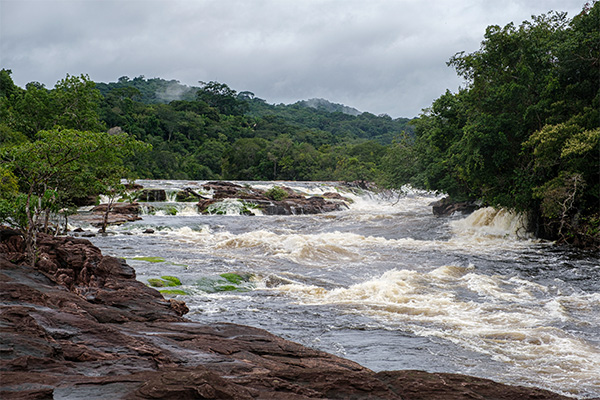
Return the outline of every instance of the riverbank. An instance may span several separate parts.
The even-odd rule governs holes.
[[[0,397],[7,399],[87,398],[101,399],[128,398],[310,399],[314,398],[407,399],[569,399],[541,389],[505,385],[488,380],[452,374],[427,373],[418,371],[390,371],[376,373],[351,361],[285,340],[260,329],[226,323],[205,325],[182,317],[188,309],[183,302],[165,299],[155,290],[136,280],[135,271],[121,259],[102,255],[100,250],[85,239],[39,235],[40,260],[34,269],[24,265],[23,239],[17,232],[3,227],[0,231],[0,279],[2,303],[2,342],[0,368]]]

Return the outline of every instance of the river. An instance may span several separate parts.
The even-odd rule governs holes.
[[[105,254],[126,258],[142,282],[167,276],[177,277],[182,285],[167,289],[183,290],[186,294],[170,294],[186,302],[190,309],[188,318],[205,323],[222,321],[259,327],[290,340],[347,358],[376,371],[407,369],[468,374],[510,384],[540,387],[582,399],[600,396],[600,264],[598,255],[555,246],[535,239],[523,231],[521,218],[514,214],[485,207],[468,216],[434,217],[428,204],[440,198],[434,194],[405,188],[392,196],[348,189],[335,183],[276,182],[310,195],[336,191],[353,201],[349,209],[328,214],[285,216],[240,216],[240,203],[226,202],[219,215],[198,215],[191,203],[153,203],[156,211],[143,216],[143,220],[111,228],[107,235],[89,238]],[[146,188],[164,188],[171,194],[186,186],[201,192],[201,181],[138,181]],[[274,186],[269,182],[247,182],[253,186],[265,189]],[[155,233],[144,233],[150,227]]]

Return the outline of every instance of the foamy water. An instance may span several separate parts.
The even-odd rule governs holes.
[[[230,199],[221,206],[221,215],[199,215],[189,204],[170,202],[152,205],[159,208],[139,221],[113,229],[116,234],[92,239],[104,252],[127,258],[142,281],[164,275],[179,276],[188,295],[180,296],[191,308],[190,318],[205,322],[224,321],[257,326],[304,344],[347,357],[375,370],[410,369],[471,374],[510,384],[531,385],[582,398],[600,396],[600,265],[595,255],[555,248],[552,244],[536,240],[524,230],[524,217],[507,211],[484,207],[469,216],[433,217],[429,204],[440,197],[408,188],[381,195],[328,183],[285,183],[279,182],[309,196],[335,191],[352,200],[349,210],[312,216],[240,216],[241,203]],[[233,272],[253,274],[241,291],[225,292],[208,290],[205,282],[218,282],[220,274]],[[170,193],[185,187],[200,188],[201,182],[143,181],[145,187],[165,187]],[[162,263],[134,260],[140,256],[165,258]],[[264,182],[254,186],[267,190],[275,183]],[[170,215],[167,207],[177,207],[177,215]],[[150,226],[155,234],[141,233]]]

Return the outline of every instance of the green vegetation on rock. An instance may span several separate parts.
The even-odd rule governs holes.
[[[149,278],[148,281],[149,285],[153,287],[170,287],[181,286],[181,282],[178,277],[168,276],[161,276],[161,278]]]
[[[289,196],[289,195],[286,190],[278,186],[275,186],[265,192],[265,196],[275,201],[279,201],[283,200]]]
[[[218,276],[207,277],[203,277],[196,282],[198,288],[208,293],[227,292],[233,291],[240,292],[246,292],[253,289],[254,285],[251,280],[254,275],[250,274],[225,273]]]
[[[170,283],[170,284],[166,286],[180,286],[181,284],[181,282],[179,278],[172,276],[161,276],[161,280],[162,279]]]
[[[156,263],[165,262],[165,259],[161,257],[143,256],[138,256],[140,257],[136,257],[132,258],[133,260],[144,261],[152,263]]]
[[[179,289],[162,289],[158,291],[164,295],[189,295],[186,291]]]

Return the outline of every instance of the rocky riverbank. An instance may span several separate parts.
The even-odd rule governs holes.
[[[414,371],[392,371],[376,373],[353,362],[282,339],[260,329],[225,323],[206,325],[183,318],[188,309],[182,301],[164,299],[158,292],[135,279],[135,271],[121,259],[105,256],[86,239],[39,235],[39,261],[34,268],[25,266],[23,237],[9,228],[0,228],[0,294],[2,305],[0,317],[0,399],[21,399],[83,398],[92,399],[270,399],[507,399],[568,399],[541,389],[509,386],[483,379],[457,375]]]

